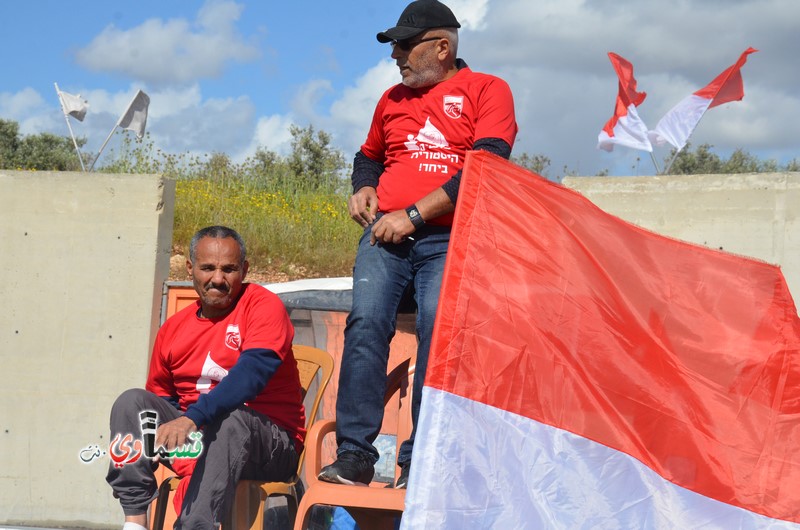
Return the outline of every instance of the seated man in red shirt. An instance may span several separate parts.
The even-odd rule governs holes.
[[[118,398],[111,411],[111,437],[143,434],[145,456],[153,457],[158,449],[169,451],[195,441],[199,429],[202,433],[202,453],[192,462],[161,460],[181,474],[191,474],[191,479],[181,481],[185,487],[177,528],[216,528],[229,509],[239,479],[283,481],[295,474],[305,435],[305,418],[297,367],[292,351],[293,327],[281,299],[259,285],[244,283],[248,268],[245,245],[238,233],[228,227],[214,226],[199,230],[192,239],[187,267],[200,300],[169,318],[160,329],[155,342],[145,389],[129,389]],[[131,463],[112,462],[107,478],[125,513],[125,530],[147,529],[147,508],[158,493],[154,474],[158,459],[142,457]],[[141,412],[158,417],[158,427],[149,449]]]

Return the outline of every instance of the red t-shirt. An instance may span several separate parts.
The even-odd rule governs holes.
[[[244,291],[232,312],[220,319],[205,319],[197,316],[200,305],[199,301],[185,308],[168,319],[158,331],[151,360],[146,389],[160,396],[178,396],[181,411],[196,402],[200,394],[209,392],[225,377],[242,352],[249,349],[266,349],[274,351],[282,362],[261,392],[246,405],[271,418],[275,423],[293,433],[297,442],[302,445],[305,434],[305,416],[297,366],[291,347],[294,336],[293,326],[282,302],[276,295],[259,285],[244,283]]]
[[[451,78],[433,86],[416,90],[399,84],[386,91],[378,102],[367,139],[360,149],[367,157],[383,164],[385,168],[377,189],[379,210],[386,213],[406,208],[445,183],[463,167],[465,153],[472,148],[476,140],[486,138],[500,138],[512,146],[517,132],[512,94],[506,82],[494,76],[474,72],[464,66]],[[426,222],[442,225],[452,225],[452,213]]]

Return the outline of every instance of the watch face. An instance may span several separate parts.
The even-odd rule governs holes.
[[[424,224],[424,220],[422,218],[420,213],[414,204],[413,206],[407,207],[406,212],[409,219],[415,227],[419,227],[420,225]]]

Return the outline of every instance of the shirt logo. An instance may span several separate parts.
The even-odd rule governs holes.
[[[429,116],[424,126],[419,131],[416,137],[412,134],[408,134],[408,141],[404,143],[408,151],[424,151],[431,148],[436,148],[445,149],[450,147],[443,133],[436,128],[431,122]]]
[[[228,348],[235,350],[239,350],[241,343],[241,338],[239,329],[238,325],[234,324],[229,324],[226,331],[225,344]]]
[[[218,382],[228,375],[228,371],[216,363],[211,357],[211,352],[209,351],[201,371],[201,377],[197,379],[196,388],[199,393],[208,393],[211,387],[212,381]]]
[[[454,119],[457,119],[461,117],[463,108],[463,96],[444,96],[443,103],[443,109],[446,115]]]

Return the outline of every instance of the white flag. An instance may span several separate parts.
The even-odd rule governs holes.
[[[130,130],[135,132],[138,138],[142,138],[144,134],[146,125],[148,109],[150,101],[149,96],[142,91],[140,89],[131,102],[128,108],[118,122],[118,126],[124,129]]]
[[[59,92],[61,99],[65,115],[70,115],[82,122],[85,117],[88,107],[88,103],[79,95],[75,95],[64,92]]]

